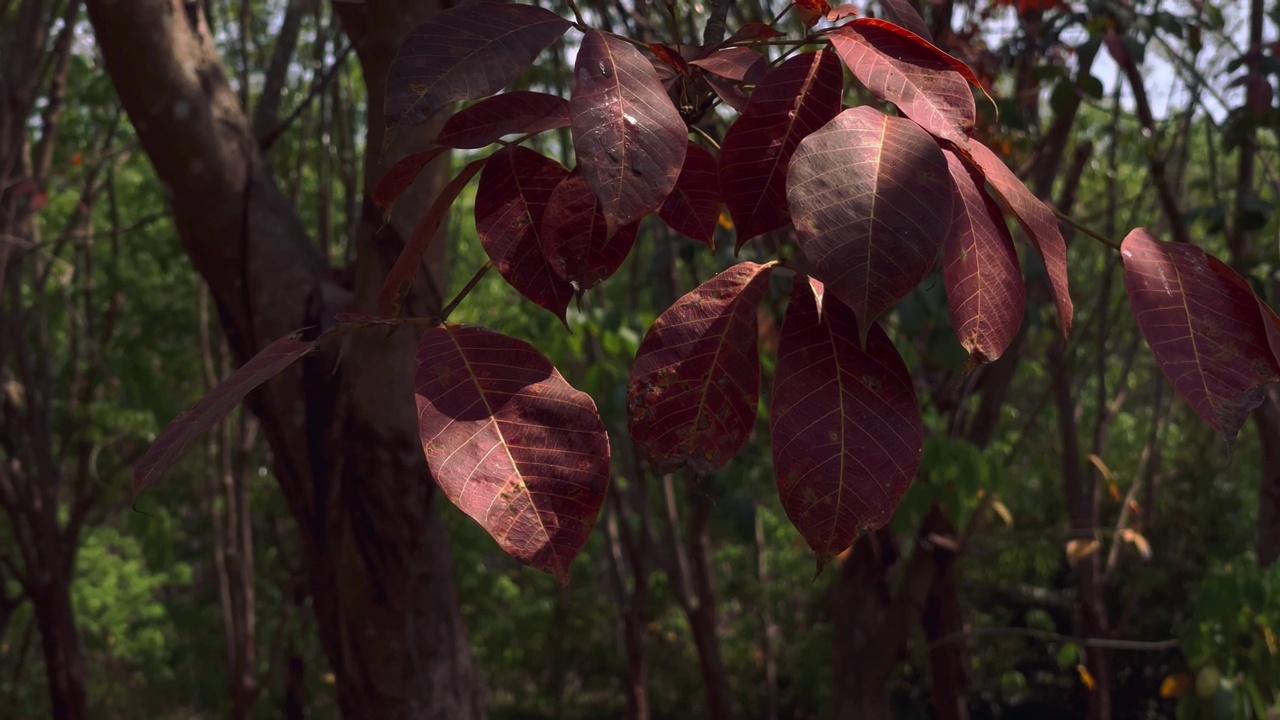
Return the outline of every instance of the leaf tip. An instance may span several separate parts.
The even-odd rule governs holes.
[[[815,552],[815,572],[811,582],[816,582],[835,555],[825,552]]]

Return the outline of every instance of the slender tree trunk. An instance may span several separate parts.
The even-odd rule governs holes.
[[[717,603],[708,524],[714,501],[697,490],[691,489],[689,494],[692,506],[689,524],[689,554],[694,604],[687,615],[698,654],[706,694],[709,717],[731,720],[738,715],[718,642]]]
[[[897,562],[898,553],[893,535],[883,530],[858,540],[841,564],[839,576],[831,586],[829,598],[831,616],[834,622],[835,650],[833,666],[835,698],[834,720],[893,720],[887,680],[900,658],[900,648],[884,646],[882,631],[892,620],[892,590],[887,581],[889,569]]]
[[[338,704],[345,718],[466,720],[483,716],[480,690],[456,597],[446,537],[436,506],[440,496],[430,478],[417,436],[411,380],[414,335],[401,333],[355,335],[339,360],[334,350],[313,355],[254,394],[250,402],[272,451],[273,469],[301,531],[304,557],[321,639],[335,677]],[[293,207],[270,179],[248,120],[226,80],[200,9],[179,0],[91,0],[89,7],[100,50],[119,95],[161,180],[170,188],[175,220],[185,251],[208,282],[235,355],[242,362],[271,340],[300,327],[324,327],[337,312],[372,309],[381,279],[402,242],[394,224],[380,231],[381,217],[368,200],[357,238],[355,288],[340,287],[312,239],[304,232]],[[433,4],[388,3],[343,5],[344,26],[362,54],[369,91],[368,146],[373,157],[381,146],[381,82],[399,39]],[[365,180],[366,194],[379,169],[371,162]]]
[[[71,583],[74,569],[68,566],[74,562],[73,558],[65,558],[59,548],[50,548],[47,554],[42,555],[39,569],[33,569],[36,576],[29,591],[33,602],[36,623],[39,630],[51,702],[51,715],[54,720],[83,720],[88,718],[84,659],[71,599]]]

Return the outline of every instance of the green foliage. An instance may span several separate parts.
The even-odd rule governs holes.
[[[1260,570],[1251,557],[1246,556],[1227,563],[1207,577],[1195,598],[1192,615],[1185,641],[1186,658],[1195,678],[1193,691],[1185,694],[1179,707],[1179,718],[1269,718],[1280,712],[1280,602],[1280,565]]]

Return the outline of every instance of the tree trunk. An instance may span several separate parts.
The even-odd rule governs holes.
[[[839,577],[831,586],[829,600],[834,626],[835,646],[833,667],[835,698],[834,720],[892,720],[893,714],[886,680],[899,659],[899,648],[882,645],[883,630],[891,620],[892,592],[887,580],[889,571],[897,559],[897,550],[891,533],[882,530],[858,540],[841,564]]]
[[[273,469],[301,531],[305,563],[322,642],[335,678],[338,705],[346,718],[474,718],[483,716],[479,685],[456,598],[445,532],[435,506],[438,498],[417,439],[411,381],[414,335],[404,332],[356,334],[339,359],[334,349],[316,353],[266,386],[249,400],[272,451]],[[377,233],[381,218],[368,200],[359,231],[354,292],[337,284],[320,251],[306,234],[293,208],[268,175],[250,125],[226,80],[199,6],[176,0],[90,0],[90,15],[107,69],[158,175],[170,190],[176,225],[185,251],[210,287],[231,347],[241,363],[271,340],[300,327],[325,327],[337,312],[372,309],[382,275],[401,243],[393,225]],[[347,14],[366,22],[363,35],[352,35],[359,51],[392,52],[416,17],[398,3],[340,7],[348,34]],[[371,154],[380,149],[381,76],[366,66]]]
[[[691,488],[689,495],[692,506],[690,517],[689,540],[689,553],[693,601],[687,616],[698,652],[706,695],[707,709],[710,717],[722,720],[731,720],[738,716],[719,645],[714,570],[712,566],[708,523],[713,505],[712,499]]]
[[[1263,404],[1253,414],[1259,432],[1262,447],[1259,522],[1257,549],[1258,561],[1262,567],[1268,567],[1280,559],[1280,394],[1274,387],[1269,389]]]
[[[40,637],[51,701],[51,717],[55,720],[82,720],[88,717],[83,654],[71,600],[71,581],[74,573],[67,565],[75,560],[61,558],[55,548],[52,553],[41,558],[41,566],[34,570],[35,579],[30,592]]]

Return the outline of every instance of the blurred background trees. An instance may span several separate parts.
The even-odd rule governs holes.
[[[931,436],[920,473],[891,526],[857,544],[815,579],[812,557],[779,508],[762,444],[692,488],[686,476],[650,473],[625,441],[625,377],[641,336],[661,308],[732,260],[728,221],[714,252],[647,220],[629,264],[569,313],[573,334],[490,277],[454,315],[534,342],[598,405],[614,439],[615,479],[603,516],[566,589],[508,559],[481,530],[433,493],[403,406],[409,374],[387,350],[406,338],[368,338],[304,364],[210,434],[167,483],[132,503],[127,476],[150,435],[269,338],[368,306],[410,226],[461,153],[425,175],[385,225],[367,189],[414,141],[382,139],[381,85],[398,41],[435,3],[220,0],[0,0],[0,636],[0,706],[17,718],[270,717],[714,718],[1266,717],[1280,708],[1280,407],[1274,390],[1230,452],[1166,387],[1125,310],[1116,254],[1080,234],[1070,242],[1078,330],[1059,344],[1034,257],[1026,258],[1031,303],[1020,337],[1001,360],[971,373],[949,327],[941,279],[923,284],[887,321],[914,374]],[[970,64],[993,90],[978,134],[1057,207],[1111,238],[1139,223],[1227,258],[1276,306],[1280,295],[1277,7],[1261,2],[946,0],[919,4],[935,43]],[[692,40],[713,3],[579,2],[595,23],[644,40]],[[463,195],[417,295],[423,303],[450,296],[484,260]],[[567,94],[572,63],[565,53],[519,82]],[[731,1],[729,28],[778,16],[783,0]],[[783,297],[775,291],[761,320],[764,343],[775,342]],[[554,155],[569,137],[549,134],[544,150]],[[878,13],[909,3],[899,0],[858,9]]]

